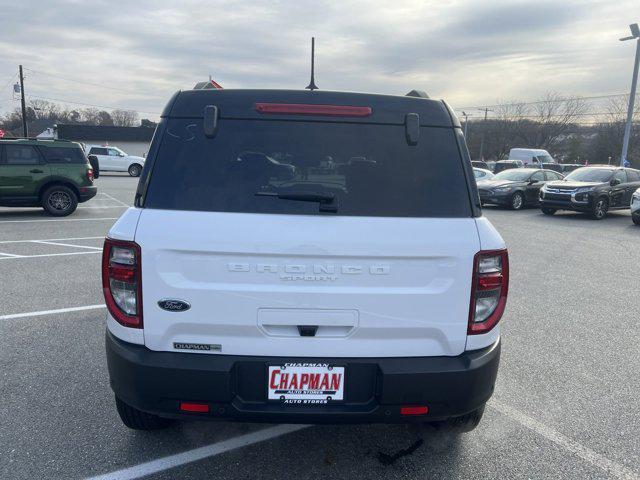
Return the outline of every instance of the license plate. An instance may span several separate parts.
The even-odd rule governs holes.
[[[268,366],[268,400],[277,400],[287,404],[324,404],[344,400],[345,368],[321,363],[289,363],[279,366]]]

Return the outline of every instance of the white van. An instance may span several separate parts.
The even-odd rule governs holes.
[[[557,163],[555,159],[544,149],[515,148],[511,148],[508,160],[521,160],[526,165],[537,165],[541,163]]]

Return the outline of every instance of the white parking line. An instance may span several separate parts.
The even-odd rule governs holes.
[[[1,255],[14,258],[17,257],[21,257],[21,255],[12,254],[0,252],[0,256]]]
[[[34,243],[48,245],[62,246],[69,247],[80,248],[96,250],[102,250],[102,247],[97,247],[81,245],[76,245],[72,244],[62,243],[47,241],[39,241],[33,240],[35,241],[31,241],[28,243]]]
[[[68,219],[70,218],[47,219],[41,219],[19,220],[0,220],[0,223],[21,223],[44,222],[52,222],[89,221],[117,220],[120,217],[102,217],[100,218],[76,218]]]
[[[129,208],[129,206],[122,205],[119,205],[115,206],[80,206],[76,208],[78,209],[116,209]]]
[[[77,307],[73,307],[51,310],[38,311],[4,315],[0,315],[0,320],[5,320],[38,316],[41,316],[54,314],[72,312],[105,308],[105,304],[99,304],[95,305],[83,306]]]
[[[105,196],[110,199],[118,203],[123,206],[128,207],[132,206],[130,205],[129,205],[114,197],[106,193],[102,192],[101,192],[103,196]]]
[[[511,407],[493,399],[489,401],[489,405],[501,413],[573,454],[607,473],[620,479],[629,480],[636,480],[640,478],[640,474],[635,472],[621,464],[614,462],[586,447],[546,425]]]
[[[64,241],[81,240],[85,240],[104,239],[106,236],[96,236],[94,237],[77,237],[55,238],[36,239],[22,240],[8,240],[0,241],[0,244],[25,243],[32,242],[41,242],[48,241],[46,242]]]
[[[25,255],[10,256],[4,257],[0,257],[0,261],[7,260],[23,259],[34,258],[48,257],[65,256],[77,255],[94,254],[101,254],[101,248],[100,251],[87,251],[77,252],[59,253],[47,254]]]
[[[305,425],[278,425],[209,445],[177,454],[168,456],[113,472],[89,478],[88,480],[126,480],[135,479],[214,456],[237,449],[300,430],[309,427]]]

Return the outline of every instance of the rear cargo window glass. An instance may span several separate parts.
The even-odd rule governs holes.
[[[80,148],[50,147],[40,147],[43,153],[48,164],[49,163],[72,164],[79,164],[86,163],[86,160]]]
[[[320,214],[319,202],[284,199],[276,195],[311,196],[315,195],[335,199],[336,215],[366,216],[445,217],[471,217],[471,208],[462,164],[453,129],[421,127],[418,146],[407,145],[404,126],[344,123],[267,120],[221,120],[217,135],[212,140],[203,135],[202,120],[170,119],[168,123],[150,179],[144,206],[148,208],[205,211],[288,214]]]

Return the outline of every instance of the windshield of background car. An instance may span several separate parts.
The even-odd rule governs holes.
[[[565,177],[565,180],[571,181],[592,182],[609,182],[613,174],[613,170],[597,168],[579,168],[574,170]]]
[[[523,181],[527,179],[531,175],[532,171],[524,171],[520,169],[508,169],[510,170],[505,170],[495,175],[491,180],[500,180],[519,181]]]
[[[404,126],[327,122],[221,119],[217,135],[212,139],[204,137],[201,119],[169,119],[154,165],[144,202],[146,208],[181,210],[319,215],[319,203],[276,198],[275,194],[317,194],[335,197],[338,206],[337,215],[363,216],[436,217],[471,217],[472,211],[462,161],[453,129],[421,127],[417,146],[408,146]]]

